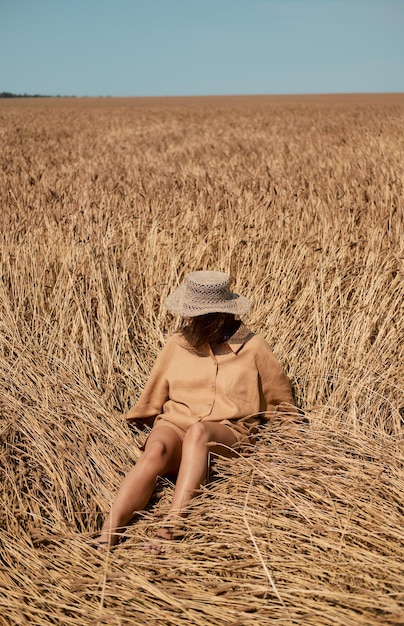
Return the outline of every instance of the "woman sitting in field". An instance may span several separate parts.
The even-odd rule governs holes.
[[[206,479],[209,452],[230,455],[234,447],[249,440],[263,419],[270,419],[275,410],[293,419],[296,414],[289,382],[265,340],[248,329],[237,317],[249,311],[250,303],[245,297],[230,292],[230,277],[222,272],[201,271],[188,274],[184,283],[169,296],[166,302],[168,310],[182,317],[182,326],[173,333],[157,358],[145,387],[137,403],[126,416],[127,422],[153,422],[153,428],[147,439],[141,458],[125,477],[102,528],[98,542],[98,546],[113,545],[118,541],[122,530],[136,512],[145,508],[153,493],[158,476],[177,475],[172,504],[154,539],[146,548],[160,552],[164,541],[173,539],[176,520],[186,514],[187,505]]]

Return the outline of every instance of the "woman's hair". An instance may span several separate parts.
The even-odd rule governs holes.
[[[203,315],[197,316],[183,322],[178,330],[187,340],[193,348],[198,348],[207,343],[222,343],[226,341],[233,335],[240,325],[241,322],[235,318],[234,314],[226,313],[211,313]]]

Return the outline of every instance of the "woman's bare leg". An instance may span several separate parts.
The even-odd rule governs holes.
[[[169,538],[170,530],[164,531],[164,524],[171,525],[174,521],[176,516],[183,516],[189,502],[206,479],[208,464],[208,455],[209,451],[231,457],[230,447],[236,443],[237,439],[231,429],[225,425],[212,422],[198,422],[189,428],[185,435],[182,447],[182,456],[172,502],[168,515],[164,519],[163,526],[157,535]],[[210,441],[220,445],[208,445]]]
[[[98,543],[103,544],[113,545],[118,541],[121,530],[131,519],[135,511],[143,510],[151,498],[158,475],[177,473],[181,457],[181,442],[174,430],[168,427],[163,426],[153,430],[147,441],[144,453],[136,464],[125,477],[112,505],[111,510],[103,525]]]

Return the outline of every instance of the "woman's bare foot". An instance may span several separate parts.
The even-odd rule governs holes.
[[[109,542],[105,541],[101,541],[95,540],[93,544],[94,548],[99,552],[103,552],[109,549]]]
[[[108,550],[114,547],[119,541],[121,537],[121,532],[101,532],[97,537],[92,540],[92,544],[95,549],[101,552]]]
[[[148,552],[151,552],[155,554],[161,554],[165,552],[167,543],[173,541],[175,537],[174,529],[172,525],[162,525],[156,532],[153,538],[143,546],[143,549]]]

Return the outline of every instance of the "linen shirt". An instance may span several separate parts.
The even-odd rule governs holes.
[[[254,334],[243,323],[233,336],[225,343],[221,354],[214,353],[210,345],[206,344],[200,349],[193,349],[181,333],[173,333],[159,354],[152,369],[150,376],[135,406],[124,417],[129,422],[150,418],[167,420],[185,431],[194,423],[200,421],[213,421],[248,427],[256,425],[263,419],[270,419],[275,410],[294,416],[296,411],[288,379],[264,338]]]

